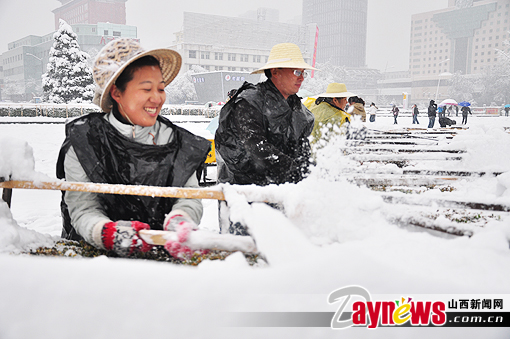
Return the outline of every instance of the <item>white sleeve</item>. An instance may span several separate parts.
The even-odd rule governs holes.
[[[203,214],[203,207],[201,199],[189,199],[179,198],[174,205],[171,212],[176,210],[180,210],[185,212],[198,226]],[[196,188],[200,187],[199,186],[198,180],[195,171],[188,180],[184,186],[185,187]]]
[[[82,236],[88,243],[93,244],[101,248],[103,243],[97,243],[97,235],[95,242],[93,232],[94,226],[103,224],[107,222],[111,221],[104,212],[101,204],[96,193],[82,192],[66,191],[64,199],[67,204],[72,224],[78,234]],[[71,146],[66,154],[64,162],[65,177],[66,181],[73,182],[91,182],[83,169],[72,146]],[[96,227],[96,230],[101,228]]]

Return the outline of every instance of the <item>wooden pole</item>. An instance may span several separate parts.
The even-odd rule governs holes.
[[[165,197],[179,198],[202,199],[225,200],[223,192],[218,189],[192,188],[170,187],[131,185],[120,185],[92,183],[70,182],[63,181],[45,182],[21,181],[6,181],[0,183],[0,188],[9,189],[17,188],[28,189],[41,189],[50,190],[75,191],[109,194],[137,195],[140,196]]]

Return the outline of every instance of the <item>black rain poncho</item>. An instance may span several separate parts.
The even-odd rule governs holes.
[[[303,179],[307,172],[310,162],[310,145],[308,139],[314,125],[314,116],[301,102],[297,95],[292,95],[286,100],[270,80],[256,85],[246,82],[241,86],[234,97],[224,105],[220,113],[219,126],[215,135],[215,143],[218,167],[218,181],[236,184],[254,184],[258,185],[279,184],[288,182],[295,183]]]
[[[61,179],[65,178],[64,167],[64,161],[68,148],[72,146],[86,174],[91,181],[97,183],[182,187],[194,172],[203,164],[210,149],[210,142],[175,125],[165,118],[159,116],[158,121],[174,129],[174,137],[170,143],[163,145],[147,145],[130,140],[121,134],[110,124],[104,118],[104,113],[94,113],[74,120],[66,125],[66,138],[62,146],[57,163],[57,177]],[[155,229],[161,229],[165,216],[171,209],[175,202],[173,198],[150,197],[126,195],[102,194],[100,198],[103,204],[105,214],[112,220],[137,220],[148,224]],[[77,240],[81,239],[72,226],[63,193],[61,205],[64,226],[62,237],[68,239]]]

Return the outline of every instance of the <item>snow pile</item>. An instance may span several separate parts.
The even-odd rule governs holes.
[[[45,258],[6,255],[39,243],[43,245],[52,239],[39,233],[53,227],[52,234],[60,234],[59,192],[38,191],[16,190],[18,205],[11,210],[21,226],[29,225],[35,232],[18,227],[5,203],[0,203],[0,330],[3,338],[30,338],[34,337],[73,338],[168,338],[170,331],[175,337],[244,338],[278,337],[283,338],[339,338],[389,337],[509,338],[509,328],[387,328],[370,331],[364,328],[350,329],[340,332],[325,328],[249,328],[221,327],[226,321],[235,326],[235,312],[335,312],[338,305],[327,305],[327,295],[336,289],[350,285],[361,285],[373,294],[404,293],[421,294],[453,294],[459,298],[481,293],[505,299],[510,292],[510,253],[508,247],[510,228],[508,213],[494,219],[470,238],[443,239],[424,232],[413,232],[386,222],[390,214],[403,215],[404,209],[414,211],[414,206],[383,203],[379,193],[348,183],[337,166],[351,166],[339,149],[328,149],[308,178],[296,185],[234,187],[224,184],[224,192],[230,207],[232,219],[246,222],[268,264],[250,268],[241,254],[232,255],[224,261],[205,261],[195,268],[156,262],[101,257],[93,259]],[[63,133],[57,138],[52,135],[45,139],[42,131],[27,132],[29,125],[13,125],[6,129],[0,124],[1,135],[26,135],[38,156],[37,163],[47,175],[54,173],[55,158],[63,138]],[[509,201],[510,173],[499,176],[459,182],[457,194],[473,201],[482,196],[490,203]],[[474,128],[459,135],[459,147],[466,147],[469,155],[482,143],[494,158],[485,160],[494,164],[507,163],[508,147],[499,145],[509,139],[494,129]],[[0,173],[15,174],[24,179],[35,176],[32,156],[25,143],[2,141],[0,164],[18,163]],[[205,214],[200,227],[217,231],[217,201],[204,200]],[[287,216],[263,203],[248,204],[249,200],[280,202]],[[392,125],[392,118],[377,117],[378,129]],[[47,125],[40,129],[52,131],[59,126]],[[475,158],[468,158],[468,162],[475,166]],[[132,318],[135,311],[137,321],[124,321]],[[19,176],[24,167],[30,170]],[[47,144],[38,141],[53,139]],[[437,208],[425,206],[434,212]],[[474,116],[469,123],[478,121]]]
[[[25,141],[13,139],[1,138],[0,143],[3,147],[0,147],[0,177],[7,181],[10,177],[13,180],[18,180],[30,178],[35,174],[34,167],[35,169],[35,164],[32,147]]]
[[[510,171],[505,173],[498,176],[497,178],[497,182],[496,195],[510,198]]]
[[[0,253],[15,253],[26,252],[32,249],[35,249],[41,246],[46,246],[50,247],[54,245],[55,239],[48,235],[45,235],[35,231],[20,227],[13,218],[10,210],[7,204],[0,200]]]
[[[462,162],[462,166],[464,170],[484,171],[498,171],[503,172],[510,171],[510,156],[503,156],[510,151],[510,134],[505,132],[502,127],[489,125],[479,125],[471,127],[467,130],[461,131],[451,140],[450,147],[455,148],[466,149],[467,153]]]
[[[32,149],[28,143],[24,141],[2,138],[0,141],[1,148],[0,149],[0,177],[6,180],[10,179],[15,180],[33,180],[47,178],[43,174],[35,172],[35,163]],[[6,203],[0,200],[0,253],[15,253],[27,250],[41,246],[52,246],[53,242],[50,236],[20,227],[13,218],[10,209]]]

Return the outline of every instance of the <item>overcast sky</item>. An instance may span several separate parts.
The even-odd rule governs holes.
[[[302,0],[160,0],[128,0],[126,4],[127,18],[127,24],[137,26],[142,45],[147,48],[164,47],[170,45],[174,40],[174,33],[182,27],[183,11],[229,16],[235,16],[260,7],[274,8],[280,10],[280,22],[287,22],[301,15],[302,7]],[[368,0],[368,14],[367,63],[368,67],[391,71],[408,70],[408,60],[411,18],[412,14],[446,8],[449,0]],[[0,54],[8,49],[7,44],[28,35],[44,35],[54,30],[54,17],[52,10],[60,6],[60,2],[56,0],[0,0]]]

